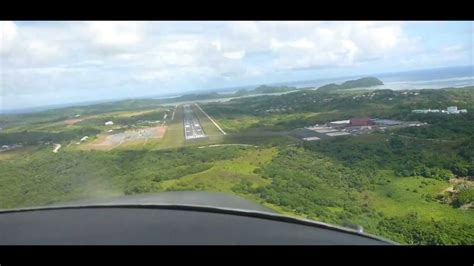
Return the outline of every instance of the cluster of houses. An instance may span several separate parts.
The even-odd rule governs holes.
[[[149,120],[139,120],[135,123],[140,124],[157,124],[161,122],[160,120],[151,121]]]
[[[420,113],[424,114],[429,113],[435,113],[454,114],[458,114],[467,113],[467,109],[458,109],[457,106],[451,106],[446,109],[447,110],[433,109],[416,109],[411,111],[414,113]]]
[[[380,130],[384,130],[388,128],[397,127],[404,127],[419,126],[426,125],[426,123],[415,121],[402,121],[385,119],[369,118],[353,118],[348,120],[333,121],[322,125],[317,125],[305,128],[305,133],[302,134],[302,140],[309,141],[318,140],[322,138],[349,135],[368,133],[369,132],[376,129]]]
[[[416,121],[403,121],[386,119],[370,118],[352,118],[354,119],[329,122],[327,126],[334,129],[341,129],[345,131],[352,132],[356,132],[361,130],[372,129],[386,129],[387,127],[400,126],[420,126],[426,124]]]

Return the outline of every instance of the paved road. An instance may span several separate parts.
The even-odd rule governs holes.
[[[175,107],[172,114],[171,121],[174,121],[175,112],[177,107],[176,105]]]
[[[189,105],[184,105],[183,107],[184,111],[183,124],[184,122],[185,138],[186,140],[202,138],[206,138],[207,137],[204,132],[200,123],[196,115],[192,110]]]
[[[55,147],[53,151],[55,153],[57,153],[60,148],[61,148],[61,144],[54,144]]]

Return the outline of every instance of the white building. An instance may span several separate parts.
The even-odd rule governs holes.
[[[329,126],[335,128],[343,128],[347,126],[350,122],[350,120],[341,120],[339,121],[333,121],[329,123]]]
[[[105,122],[106,127],[108,125],[113,125],[114,124],[113,121],[109,121]]]
[[[447,108],[447,112],[450,114],[454,114],[467,113],[467,109],[457,109],[457,106],[452,106]]]
[[[86,136],[85,136],[79,140],[82,141],[80,142],[85,141],[90,137]]]
[[[465,109],[458,109],[457,106],[451,106],[446,109],[447,110],[431,109],[420,109],[412,110],[413,113],[425,113],[423,114],[430,113],[440,113],[440,112],[444,114],[454,114],[467,113],[467,110]]]
[[[457,110],[457,106],[449,106],[451,107],[447,107],[447,112],[451,114],[459,113],[458,108]]]
[[[349,124],[350,122],[350,120],[341,120],[337,121],[333,121],[329,123],[336,124]]]
[[[305,141],[321,140],[320,139],[319,137],[318,137],[307,137],[302,139]]]
[[[412,110],[413,113],[438,113],[441,111],[438,109],[415,109],[417,110]]]

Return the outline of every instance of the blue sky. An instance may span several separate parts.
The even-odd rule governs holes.
[[[308,80],[377,73],[473,64],[474,47],[473,43],[474,27],[472,22],[455,21],[451,22],[304,22],[225,21],[221,22],[123,22],[13,22],[1,21],[0,26],[0,108],[5,109],[25,108],[46,105],[164,94],[175,94],[196,90],[298,80]]]

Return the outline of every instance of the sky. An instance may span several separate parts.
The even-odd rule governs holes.
[[[310,21],[200,21],[157,21],[153,22],[135,21],[70,21],[0,21],[0,109],[17,109],[58,104],[182,93],[199,90],[275,83],[288,81],[307,80],[464,65],[473,65],[474,45],[474,23],[467,21],[434,22],[370,21]]]

